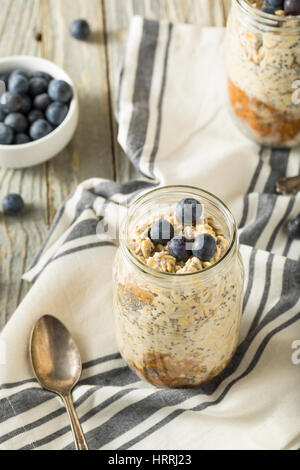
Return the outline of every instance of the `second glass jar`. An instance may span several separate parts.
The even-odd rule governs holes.
[[[278,16],[267,14],[255,8],[245,0],[234,0],[227,27],[227,67],[229,98],[233,117],[241,130],[248,136],[261,144],[277,147],[291,147],[300,144],[300,16]]]

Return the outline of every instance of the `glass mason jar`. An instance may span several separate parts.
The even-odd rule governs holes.
[[[114,263],[113,273],[114,293],[114,307],[116,327],[116,336],[121,354],[130,367],[138,376],[156,386],[173,387],[194,387],[210,380],[222,371],[230,361],[237,347],[239,335],[242,304],[244,273],[238,245],[237,230],[233,216],[225,205],[213,195],[197,188],[181,186],[169,186],[154,190],[141,197],[129,207],[128,212],[120,231],[120,245]],[[195,198],[203,204],[205,217],[213,217],[221,228],[229,243],[227,251],[219,261],[202,271],[194,273],[176,274],[158,271],[142,262],[131,250],[129,246],[130,238],[135,229],[147,215],[163,215],[165,210],[173,210],[178,201],[187,198]]]
[[[300,144],[300,16],[277,16],[264,13],[250,5],[246,0],[233,0],[232,8],[228,22],[227,33],[227,69],[229,98],[234,119],[242,131],[251,138],[262,144],[278,147],[291,147]]]

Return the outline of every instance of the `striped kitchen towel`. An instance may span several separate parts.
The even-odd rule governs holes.
[[[262,148],[239,133],[230,118],[226,104],[226,86],[224,63],[224,30],[154,22],[136,16],[130,26],[118,97],[119,142],[141,175],[139,180],[121,184],[96,178],[83,182],[61,207],[46,240],[24,279],[34,282],[31,289],[1,334],[0,399],[0,449],[73,449],[72,437],[64,408],[59,398],[41,388],[33,377],[28,358],[28,341],[33,322],[43,314],[51,314],[60,318],[71,331],[81,351],[84,363],[82,379],[74,391],[75,404],[91,449],[295,449],[300,447],[300,367],[299,363],[300,311],[299,291],[300,277],[298,261],[300,242],[286,239],[284,224],[300,212],[300,196],[288,197],[275,194],[275,182],[279,176],[299,174],[300,149],[284,150]],[[139,194],[159,184],[191,184],[213,192],[229,204],[239,225],[241,248],[246,274],[245,294],[240,344],[232,362],[223,373],[208,384],[192,390],[157,389],[141,381],[126,365],[118,353],[113,326],[111,269],[116,245],[101,226],[117,222],[117,213]]]

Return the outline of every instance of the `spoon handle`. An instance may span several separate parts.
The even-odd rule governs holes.
[[[65,405],[69,418],[73,435],[75,445],[77,450],[88,450],[88,446],[81,426],[74,406],[72,397],[71,393],[65,396],[62,396],[62,399]]]

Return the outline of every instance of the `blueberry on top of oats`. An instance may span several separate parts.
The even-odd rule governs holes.
[[[194,199],[189,198],[180,200],[178,203],[176,209],[176,215],[178,220],[184,224],[196,224],[202,216],[203,210],[202,204],[198,201]]]
[[[300,0],[285,0],[284,3],[284,8],[287,15],[291,15],[295,16],[300,15]]]
[[[189,258],[191,256],[191,252],[187,247],[188,241],[185,237],[179,236],[178,237],[174,237],[169,243],[168,247],[169,251],[169,254],[174,257],[177,261],[181,261],[186,262]]]
[[[283,9],[283,5],[284,1],[282,0],[266,0],[267,6],[274,9]]]
[[[265,7],[260,10],[264,13],[275,15],[275,10],[273,8],[267,7]]]
[[[155,221],[151,228],[150,233],[150,237],[153,242],[156,243],[164,245],[168,243],[174,236],[174,227],[166,220],[162,219]]]
[[[193,246],[193,252],[194,256],[198,258],[202,261],[207,261],[211,260],[214,256],[216,252],[216,242],[215,238],[211,235],[207,233],[202,233],[196,238],[194,243]]]

